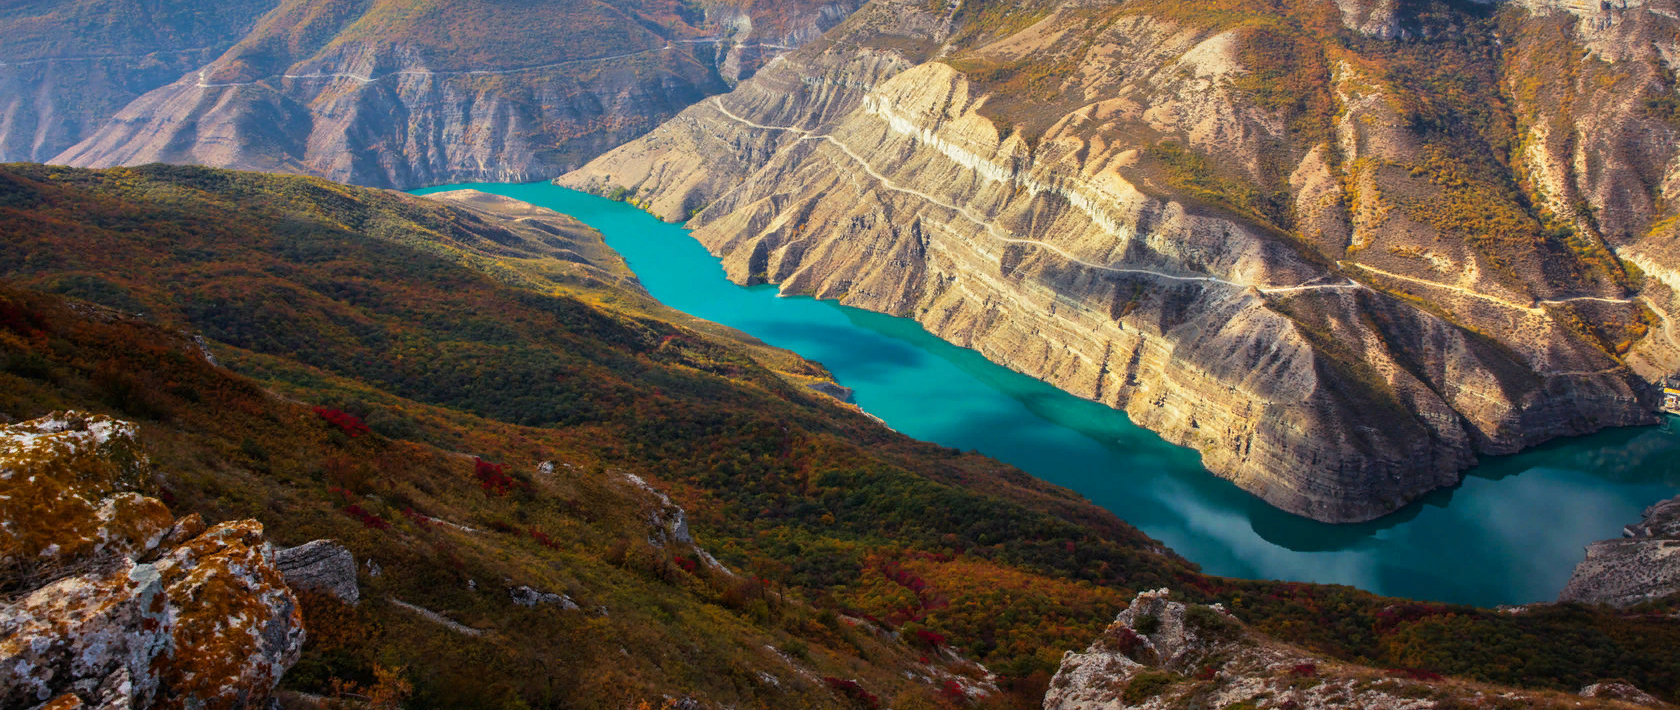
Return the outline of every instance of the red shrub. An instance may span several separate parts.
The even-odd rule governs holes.
[[[43,321],[39,315],[10,302],[0,301],[0,327],[17,333],[25,337],[33,336],[42,329]]]
[[[356,417],[336,409],[321,406],[313,407],[313,412],[327,423],[353,438],[370,432],[369,428]]]
[[[1217,670],[1213,665],[1208,665],[1201,668],[1193,677],[1197,680],[1206,681],[1211,680],[1217,675]]]
[[[856,681],[840,679],[826,676],[823,680],[832,688],[847,698],[872,710],[880,708],[880,701],[878,697],[866,691]]]
[[[960,702],[968,699],[967,695],[960,683],[953,679],[945,681],[940,690],[940,695],[947,699]]]
[[[683,556],[676,556],[673,560],[676,564],[686,572],[693,574],[698,570],[698,565],[696,561]]]
[[[520,483],[507,474],[507,466],[494,464],[475,458],[475,467],[474,474],[487,496],[503,496]]]
[[[1409,678],[1413,680],[1428,681],[1435,681],[1442,680],[1442,675],[1435,672],[1419,669],[1389,669],[1388,674],[1392,676]]]
[[[1317,669],[1316,664],[1310,663],[1298,664],[1292,667],[1290,673],[1295,676],[1300,677],[1314,677],[1317,673]]]
[[[355,504],[351,504],[343,511],[348,515],[360,521],[365,526],[373,529],[386,530],[391,527],[389,523],[379,516],[364,510]]]
[[[528,530],[528,534],[537,542],[541,545],[548,548],[556,550],[560,550],[560,545],[544,533],[538,529],[533,527]]]
[[[928,647],[937,649],[947,644],[947,638],[938,633],[924,629],[917,629],[913,635],[917,642]]]

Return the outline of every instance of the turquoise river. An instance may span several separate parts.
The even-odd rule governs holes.
[[[676,309],[739,329],[826,365],[862,408],[907,435],[953,447],[977,450],[1083,494],[1215,574],[1356,585],[1382,594],[1489,606],[1554,599],[1588,542],[1615,536],[1650,503],[1675,495],[1680,484],[1680,423],[1671,418],[1663,426],[1614,430],[1554,443],[1517,455],[1484,459],[1456,489],[1436,492],[1381,520],[1357,525],[1327,525],[1275,510],[1202,468],[1197,455],[1131,423],[1123,413],[1058,390],[928,334],[915,322],[803,297],[780,297],[774,286],[740,287],[726,280],[718,261],[680,227],[659,221],[632,206],[546,184],[455,184],[422,190],[418,194],[468,187],[529,202],[575,216],[602,231],[608,244],[621,253],[653,296]]]

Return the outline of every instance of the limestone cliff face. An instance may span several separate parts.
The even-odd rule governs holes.
[[[1680,592],[1680,497],[1653,504],[1645,511],[1640,522],[1625,527],[1622,538],[1596,542],[1587,546],[1585,559],[1577,565],[1559,598],[1560,602],[1602,603],[1622,607],[1663,598]]]
[[[854,4],[809,2],[709,3],[700,13],[651,1],[620,9],[555,5],[517,10],[482,2],[406,5],[393,1],[326,4],[342,7],[330,13],[305,0],[293,0],[276,5],[237,45],[122,106],[99,130],[53,157],[51,162],[94,167],[166,162],[309,174],[360,185],[403,188],[459,181],[526,181],[552,177],[649,130],[692,103],[724,91],[784,50],[815,36],[853,10]]]
[[[1416,16],[1389,3],[1326,2],[1285,30],[1260,15],[1179,12],[1171,2],[974,5],[940,14],[921,4],[876,0],[818,42],[787,56],[729,94],[695,105],[656,131],[558,180],[600,193],[619,189],[663,219],[686,219],[737,282],[760,282],[918,320],[934,333],[1013,368],[1117,408],[1169,440],[1199,449],[1208,468],[1283,509],[1330,522],[1373,519],[1432,489],[1453,484],[1479,453],[1509,453],[1553,437],[1652,421],[1649,378],[1680,364],[1670,320],[1674,239],[1647,233],[1675,183],[1677,123],[1661,116],[1676,24],[1672,3],[1602,13],[1504,6]],[[1561,163],[1541,135],[1586,135],[1620,153],[1575,150]],[[1446,88],[1457,74],[1487,78],[1485,96]],[[1564,114],[1545,114],[1540,97],[1583,94]],[[1568,178],[1553,187],[1545,164]],[[1598,44],[1622,53],[1591,55]]]

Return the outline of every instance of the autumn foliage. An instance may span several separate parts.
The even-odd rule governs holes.
[[[318,406],[313,408],[313,412],[319,417],[338,430],[353,438],[369,433],[370,429],[358,418],[337,409]]]
[[[475,458],[474,469],[474,476],[487,496],[503,496],[522,483],[507,474],[507,466],[503,464],[494,464]]]

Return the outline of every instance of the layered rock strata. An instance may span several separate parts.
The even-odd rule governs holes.
[[[1680,496],[1653,505],[1645,510],[1641,522],[1624,527],[1623,538],[1596,542],[1586,547],[1586,557],[1575,569],[1559,598],[1560,602],[1600,603],[1623,607],[1680,593]]]
[[[172,520],[162,502],[123,489],[148,485],[149,470],[132,424],[101,416],[67,412],[0,428],[0,520],[4,520],[5,587],[21,596],[0,608],[0,706],[229,709],[262,707],[283,673],[299,658],[304,636],[299,608],[278,567],[260,524],[253,520],[222,523],[207,530],[198,515]]]
[[[1676,22],[1671,0],[1584,17],[1543,3],[1420,19],[1386,3],[1336,3],[1337,15],[1290,17],[1309,30],[1276,31],[1263,16],[1178,13],[1172,3],[1043,3],[955,8],[876,0],[820,40],[769,66],[729,94],[696,105],[653,132],[558,180],[564,186],[626,196],[665,220],[687,220],[738,283],[774,282],[784,289],[918,320],[933,333],[1071,392],[1114,406],[1170,441],[1198,449],[1208,469],[1286,510],[1328,522],[1370,520],[1457,479],[1479,454],[1511,453],[1554,437],[1653,421],[1651,379],[1680,366],[1675,327],[1673,225],[1659,206],[1680,190],[1680,126],[1652,112],[1669,91]],[[1477,47],[1468,67],[1511,94],[1514,110],[1495,115],[1400,72],[1461,48],[1440,37]],[[1508,53],[1469,33],[1492,24],[1512,33]],[[1279,96],[1292,73],[1308,88]],[[1507,165],[1499,146],[1514,144],[1519,159]]]
[[[53,0],[15,5],[0,10],[0,98],[0,163],[22,161],[45,162],[97,131],[105,120],[145,93],[165,86],[211,61],[237,43],[277,0],[229,0],[212,4],[174,0],[143,3],[112,0],[81,2]]]
[[[727,89],[782,52],[821,33],[856,7],[848,0],[831,3],[798,1],[744,5],[716,2],[674,11],[662,2],[631,3],[628,9],[555,5],[516,10],[481,1],[441,7],[399,7],[392,1],[352,4],[328,13],[307,1],[279,2],[237,45],[129,102],[93,133],[54,156],[49,162],[94,167],[166,162],[309,174],[358,185],[404,188],[463,181],[519,182],[553,177],[651,129],[686,106]]]
[[[356,605],[360,598],[356,565],[353,554],[341,545],[331,540],[317,540],[295,547],[277,550],[273,560],[289,587],[295,590],[317,590],[329,594],[350,605]]]

